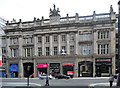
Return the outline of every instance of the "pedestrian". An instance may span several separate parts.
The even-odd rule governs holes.
[[[49,78],[50,77],[46,76],[46,86],[49,86]]]
[[[111,88],[114,80],[114,76],[112,75],[111,74],[109,79],[110,85]]]

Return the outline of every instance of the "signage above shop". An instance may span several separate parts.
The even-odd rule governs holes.
[[[96,59],[96,62],[112,62],[112,59],[108,58],[106,59]]]
[[[10,67],[10,72],[18,72],[18,66],[16,64],[12,64]]]
[[[47,64],[37,64],[37,68],[47,68]]]
[[[69,65],[74,65],[74,63],[62,63],[62,66]]]

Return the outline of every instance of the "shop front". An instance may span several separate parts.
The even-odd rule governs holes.
[[[108,75],[112,74],[112,58],[97,58],[95,59],[96,71],[96,75],[97,77],[106,76],[110,76]]]
[[[49,65],[50,69],[49,70],[51,75],[54,76],[55,76],[60,73],[60,63],[50,63],[50,67]]]
[[[47,74],[47,64],[45,63],[40,63],[42,64],[37,64],[38,73],[41,74]]]
[[[68,75],[72,77],[73,77],[74,73],[74,69],[73,71],[74,67],[74,63],[62,63],[63,70],[63,74]]]
[[[10,76],[11,78],[15,78],[18,77],[18,65],[16,64],[11,64],[10,67]]]
[[[93,75],[93,62],[91,61],[82,61],[78,63],[78,77],[82,77],[80,76],[85,77],[92,77]]]

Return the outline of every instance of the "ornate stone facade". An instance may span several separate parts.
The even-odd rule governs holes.
[[[93,13],[93,15],[85,16],[79,16],[77,13],[76,15],[71,17],[69,17],[68,13],[66,17],[61,17],[59,13],[59,9],[56,10],[55,5],[53,10],[50,9],[50,19],[44,19],[44,17],[43,16],[41,20],[34,18],[34,21],[24,22],[21,21],[17,22],[10,23],[8,22],[5,30],[7,41],[7,73],[9,74],[13,74],[14,76],[21,77],[27,76],[27,66],[30,65],[31,67],[31,71],[30,75],[34,73],[34,77],[37,77],[38,71],[42,74],[43,73],[55,75],[55,74],[62,73],[68,75],[73,75],[74,77],[83,76],[107,76],[115,73],[115,18],[116,20],[115,14],[112,9],[112,6],[110,12],[110,13],[99,14]],[[18,70],[19,71],[15,72],[10,71],[10,66],[14,64],[18,65]],[[65,54],[62,54],[61,50],[65,50]],[[105,71],[102,70],[104,69]]]

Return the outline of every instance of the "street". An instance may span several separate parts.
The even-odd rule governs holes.
[[[77,86],[83,86],[87,88],[89,88],[87,87],[91,84],[102,83],[108,83],[108,77],[96,77],[94,78],[90,77],[92,78],[86,77],[82,78],[78,78],[68,79],[53,79],[48,82],[50,82],[50,86],[63,86],[61,87],[66,86],[72,87]],[[2,86],[27,86],[27,78],[3,78],[2,81]],[[46,81],[45,79],[42,80],[38,78],[30,78],[29,82],[30,80],[30,86],[44,86]],[[116,82],[118,80],[115,79],[114,81]]]

